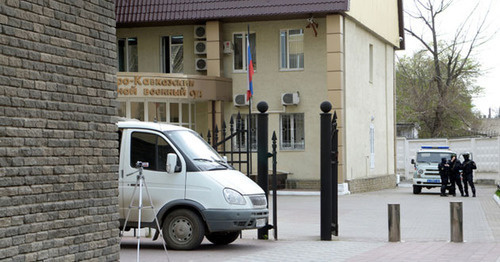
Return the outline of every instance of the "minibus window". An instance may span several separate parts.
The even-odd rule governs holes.
[[[137,161],[150,163],[148,167],[143,168],[147,170],[162,171],[166,171],[166,162],[168,153],[176,153],[173,149],[170,144],[161,137],[155,134],[150,133],[138,132],[133,132],[132,135],[131,142],[130,165],[135,168]]]

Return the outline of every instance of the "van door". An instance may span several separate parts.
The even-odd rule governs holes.
[[[146,189],[147,187],[154,206],[157,212],[165,204],[173,200],[179,199],[183,199],[185,195],[186,169],[184,160],[179,152],[173,147],[162,133],[150,130],[133,130],[129,129],[123,139],[127,139],[127,156],[120,160],[125,164],[119,163],[123,171],[123,176],[121,185],[123,200],[125,205],[120,205],[121,208],[128,209],[133,194],[134,202],[131,206],[138,206],[139,194],[139,168],[136,166],[138,162],[143,162],[143,174],[145,186],[142,192],[142,200],[143,206],[151,206]],[[178,160],[178,164],[181,166],[180,171],[169,175],[166,171],[167,153],[176,153]],[[155,214],[151,208],[144,208],[142,214],[142,222],[152,222]],[[137,221],[138,214],[137,209],[132,209],[129,220],[132,221]],[[125,216],[128,210],[124,210],[123,210]],[[132,193],[136,187],[136,193]]]

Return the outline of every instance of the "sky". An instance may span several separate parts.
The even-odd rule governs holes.
[[[477,80],[477,84],[484,89],[482,93],[472,98],[475,109],[483,115],[488,115],[489,107],[493,110],[492,115],[494,116],[500,113],[500,12],[500,0],[454,0],[451,6],[438,19],[438,30],[442,39],[452,39],[456,31],[477,4],[476,15],[468,21],[467,25],[470,25],[471,34],[484,17],[486,17],[486,28],[483,35],[491,39],[486,43],[477,49],[473,56],[482,66],[483,74]],[[407,34],[405,36],[406,46],[405,51],[396,51],[397,56],[409,55],[416,51],[420,50],[424,47],[411,36]],[[423,31],[423,26],[405,15],[405,27],[411,26],[414,31]],[[414,0],[404,0],[404,9],[410,11],[415,10]],[[425,2],[428,0],[421,0]]]

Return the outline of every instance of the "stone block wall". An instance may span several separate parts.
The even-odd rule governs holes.
[[[360,178],[352,180],[347,180],[349,191],[352,193],[357,193],[375,191],[385,189],[395,188],[397,185],[397,180],[396,175],[385,175],[383,176],[372,177],[366,178]]]
[[[78,261],[82,260],[101,261],[119,261],[118,198],[118,138],[112,118],[116,113],[116,54],[114,0],[29,0],[0,0],[0,261]]]

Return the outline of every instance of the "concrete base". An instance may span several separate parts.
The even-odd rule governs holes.
[[[340,183],[342,184],[338,184],[338,195],[348,195],[352,193],[349,191],[349,187],[348,183]]]

